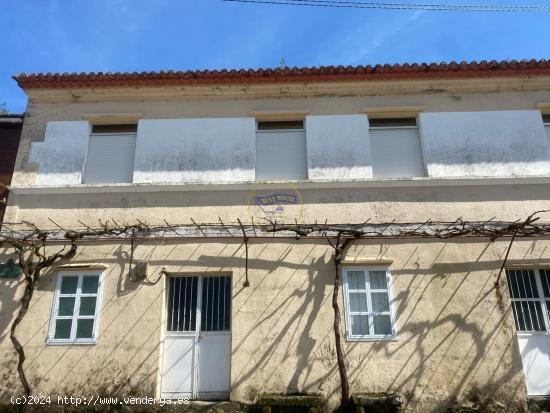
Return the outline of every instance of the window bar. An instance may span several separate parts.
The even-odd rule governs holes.
[[[540,299],[541,295],[541,291],[540,293],[539,288],[537,281],[537,279],[538,275],[535,272],[531,270],[531,286],[533,293],[534,297]]]
[[[548,274],[546,270],[539,270],[539,271],[541,274],[541,279],[544,278],[545,283],[546,287],[546,291],[550,293],[550,287],[548,279]],[[545,295],[543,290],[543,294],[545,297],[549,297],[546,294]],[[542,274],[544,274],[544,277],[542,277]]]
[[[185,283],[183,298],[184,303],[183,306],[183,314],[182,331],[189,331],[187,320],[188,314],[187,310],[188,302],[187,296],[188,284],[188,277],[184,277]]]
[[[177,331],[181,331],[180,326],[180,319],[181,299],[181,277],[177,277],[178,285],[178,293],[177,291],[178,303],[177,314],[176,329]]]
[[[175,278],[173,277],[171,278],[170,279],[170,287],[169,292],[171,297],[170,297],[172,302],[171,313],[170,331],[174,331],[174,314],[175,306],[174,308],[175,302],[175,293],[174,295],[175,287]]]
[[[540,271],[538,274],[533,271],[533,276],[534,288],[536,289],[537,293],[538,300],[535,306],[536,315],[538,324],[538,331],[546,331],[546,324],[544,318],[544,314],[542,313],[544,310],[544,293],[543,288],[539,289],[539,284],[542,288],[542,282],[540,279]],[[539,316],[538,308],[542,311]]]
[[[519,323],[518,315],[516,309],[516,301],[512,301],[512,308],[514,316],[515,324],[516,324],[516,328],[519,332],[521,329]]]
[[[521,311],[522,321],[523,319],[523,331],[527,331],[527,326],[524,309],[522,303],[524,302],[520,301],[517,301],[518,307]]]
[[[532,329],[539,332],[540,324],[537,308],[538,300],[536,301],[529,302],[528,307],[529,307],[532,324]],[[538,291],[538,287],[536,285],[536,280],[534,279],[535,275],[530,269],[526,271],[529,285],[530,293],[530,297],[534,299],[539,297]],[[532,322],[536,320],[536,325]],[[531,317],[534,313],[535,317]],[[532,283],[535,282],[535,285]]]
[[[210,327],[209,331],[212,331],[214,327],[214,292],[215,294],[214,287],[214,277],[209,277],[211,278],[210,281],[212,292],[210,296],[210,302],[211,312]]]
[[[529,291],[528,292],[526,287],[526,294],[527,298],[535,298],[535,294],[532,288],[531,278],[531,272],[532,271],[528,270],[526,272],[526,279],[527,277]]]
[[[231,295],[232,281],[231,277],[227,277],[226,280],[225,286],[224,303],[224,308],[226,312],[224,319],[224,322],[225,330],[230,330],[231,326],[230,324],[231,312]]]
[[[226,295],[227,277],[222,277],[223,282],[221,283],[223,288],[221,300],[222,301],[223,317],[221,323],[221,325],[222,331],[226,331],[226,329],[225,320],[226,316],[225,299]]]
[[[202,323],[204,327],[203,330],[206,331],[208,330],[207,325],[208,327],[208,312],[209,292],[209,287],[208,278],[210,277],[204,277],[203,280],[203,287],[206,292],[206,296],[204,306],[205,311],[204,312],[204,323]]]
[[[230,282],[231,278],[226,276],[224,284],[224,293],[223,297],[224,307],[224,331],[225,331],[229,330],[229,326],[227,324],[227,317],[229,313],[229,302],[225,301],[227,300],[228,291],[230,288]]]
[[[523,270],[521,270],[521,284],[523,289],[522,292],[522,298],[528,298],[525,286],[525,271]]]
[[[216,331],[220,331],[220,315],[221,317],[220,308],[220,300],[221,282],[222,278],[221,277],[217,277],[218,290],[217,291],[217,320]]]
[[[199,277],[193,277],[193,282],[194,288],[196,292],[195,297],[195,302],[191,303],[193,310],[192,308],[191,315],[191,323],[193,326],[193,331],[200,331],[201,327],[200,325],[197,325],[197,311],[201,310],[197,308],[200,301],[199,292]]]
[[[512,299],[515,298],[514,295],[512,285],[513,282],[515,282],[514,276],[515,272],[513,271],[507,271],[507,275],[508,283],[509,294]]]
[[[513,286],[514,284],[516,288],[515,295],[514,297],[514,293],[512,296],[515,298],[520,298],[519,286],[518,277],[518,272],[520,272],[515,270],[512,272],[513,276],[512,278],[513,282]],[[513,293],[513,290],[512,291]]]
[[[533,331],[533,323],[531,314],[531,310],[529,304],[531,302],[527,301],[523,301],[522,303],[525,310],[526,308],[528,316],[528,317],[530,325],[528,326],[531,328],[528,328],[529,331]]]
[[[534,327],[533,330],[538,331],[540,331],[540,326],[541,326],[538,313],[538,306],[539,302],[538,301],[529,303],[533,305],[532,312],[534,313],[536,322],[536,325],[532,326]]]
[[[513,284],[515,285],[516,289],[515,293],[515,297],[514,298],[514,294],[512,294],[513,298],[519,299],[520,298],[521,298],[518,279],[519,275],[519,271],[513,271]]]
[[[529,270],[522,270],[522,279],[523,287],[525,291],[525,298],[531,298],[533,297],[528,297],[527,290],[525,282],[525,278],[527,278],[528,282],[530,282],[529,278],[530,278]],[[528,301],[525,302],[525,307],[527,308],[530,324],[530,330],[532,331],[536,330],[534,328],[533,320],[531,312],[531,308],[530,303],[532,302],[528,300]]]
[[[185,307],[185,331],[196,331],[196,325],[193,325],[192,320],[194,309],[193,304],[195,277],[189,277],[188,284],[185,295],[186,304]],[[188,291],[189,289],[189,297],[188,295]]]
[[[538,310],[540,303],[540,301],[534,301],[533,304],[533,309],[536,319],[536,323],[537,323],[536,327],[536,331],[541,331],[542,326],[543,324],[540,319]]]

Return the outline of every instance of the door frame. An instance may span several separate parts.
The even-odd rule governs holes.
[[[158,392],[161,399],[163,394],[163,375],[165,355],[165,337],[193,337],[194,354],[191,399],[195,400],[199,399],[199,377],[200,343],[201,334],[206,335],[225,335],[229,336],[229,351],[228,376],[229,388],[227,393],[216,392],[211,394],[211,399],[228,398],[231,390],[231,372],[232,360],[231,353],[232,331],[233,322],[232,315],[232,306],[233,276],[231,272],[178,272],[170,273],[166,272],[163,288],[165,290],[163,296],[162,324],[161,333],[163,344],[159,362],[159,387]],[[228,332],[201,332],[200,328],[201,324],[202,290],[204,277],[229,277],[230,281],[229,320],[230,327]],[[169,287],[170,279],[177,277],[196,277],[198,282],[197,287],[197,295],[195,331],[191,332],[179,331],[180,332],[168,331],[168,313]],[[202,399],[210,399],[203,396]]]
[[[511,307],[512,315],[514,322],[514,328],[519,349],[523,372],[525,385],[529,388],[528,370],[529,366],[526,365],[525,355],[522,350],[522,340],[537,339],[544,339],[547,352],[550,355],[550,310],[546,303],[550,301],[550,297],[545,296],[542,276],[541,271],[549,271],[550,269],[543,266],[537,267],[525,266],[506,268],[506,281]],[[542,320],[544,327],[544,331],[534,331],[536,330],[522,331],[518,330],[519,320],[519,315],[516,315],[515,302],[539,302],[542,313]],[[536,289],[538,296],[537,298],[513,298],[511,291],[512,287],[508,275],[508,271],[532,271],[534,275]],[[549,396],[550,393],[543,394],[533,393],[527,387],[527,392],[528,396]],[[525,325],[526,325],[525,313],[522,313],[522,318]],[[530,311],[529,314],[531,326],[533,326],[533,322]],[[519,285],[516,283],[516,289],[520,290]],[[547,289],[550,289],[550,285],[546,285]],[[537,323],[540,324],[537,315]],[[525,291],[525,284],[523,288]]]

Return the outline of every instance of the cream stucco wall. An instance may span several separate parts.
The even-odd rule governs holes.
[[[153,224],[164,224],[165,219],[172,224],[189,224],[193,218],[196,222],[218,222],[218,216],[225,222],[236,222],[237,218],[249,223],[253,216],[256,223],[265,222],[266,215],[256,208],[251,197],[256,194],[285,193],[300,195],[298,204],[285,206],[285,213],[293,223],[295,218],[302,222],[323,222],[360,223],[370,218],[372,222],[388,222],[394,219],[398,222],[424,222],[428,219],[446,221],[453,221],[460,217],[466,220],[483,220],[495,217],[502,220],[514,220],[524,218],[535,211],[548,209],[550,201],[550,188],[548,184],[486,185],[476,186],[451,185],[440,187],[341,188],[321,189],[296,189],[291,185],[284,185],[281,189],[273,190],[254,185],[250,190],[159,191],[140,193],[118,193],[11,195],[10,202],[16,204],[18,208],[11,208],[12,215],[5,219],[11,222],[30,221],[43,228],[54,228],[51,220],[67,228],[81,228],[80,221],[92,226],[97,226],[99,218],[103,221],[114,219],[118,222],[134,222],[138,219]]]
[[[391,342],[349,342],[345,344],[353,392],[395,391],[408,397],[408,409],[418,411],[440,411],[450,399],[493,398],[505,404],[510,411],[525,398],[522,370],[505,283],[501,283],[501,300],[493,285],[508,243],[465,240],[442,242],[401,241],[356,242],[346,255],[345,260],[391,259],[398,339]],[[134,258],[149,261],[149,280],[157,279],[163,266],[169,271],[201,274],[230,272],[233,277],[232,305],[231,396],[233,400],[249,401],[262,392],[321,392],[336,403],[339,383],[335,360],[331,300],[334,273],[330,247],[323,240],[252,240],[249,253],[249,287],[244,287],[244,247],[238,240],[158,241],[137,243]],[[55,273],[46,274],[38,288],[29,313],[17,332],[28,354],[26,369],[37,394],[127,393],[156,395],[162,343],[163,280],[157,284],[133,283],[128,280],[129,244],[83,242],[73,262],[107,264],[98,344],[90,346],[49,346],[45,344],[53,296]],[[1,361],[6,377],[2,385],[3,397],[14,392],[18,385],[13,366],[15,354],[6,331],[23,284],[15,281],[1,281]],[[549,240],[517,241],[509,258],[509,265],[550,263]]]
[[[377,95],[376,91],[362,91],[362,84],[354,87],[364,95],[350,93],[345,97],[335,92],[339,90],[336,86],[333,94],[310,91],[306,97],[286,97],[284,92],[274,98],[258,97],[243,95],[238,97],[221,95],[215,98],[178,98],[173,96],[169,99],[162,100],[162,94],[168,91],[160,91],[153,97],[148,96],[145,89],[135,91],[135,98],[131,100],[102,100],[101,95],[88,99],[77,99],[72,102],[59,102],[43,97],[29,102],[21,139],[21,143],[12,184],[15,186],[36,184],[36,173],[38,166],[29,156],[31,142],[42,142],[44,138],[48,121],[82,121],[87,114],[137,114],[143,119],[234,118],[250,117],[252,113],[260,111],[305,110],[309,116],[336,115],[356,115],[362,113],[369,108],[392,107],[421,107],[424,112],[455,112],[535,110],[540,102],[550,102],[550,91],[507,91],[504,86],[500,86],[501,93],[476,93],[425,89],[424,93],[408,94]],[[75,96],[80,93],[74,90]]]

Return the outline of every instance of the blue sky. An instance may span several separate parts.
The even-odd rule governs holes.
[[[2,30],[2,60],[0,64],[0,103],[5,102],[11,112],[23,112],[27,98],[11,78],[13,74],[23,72],[64,72],[172,70],[263,67],[277,67],[283,57],[289,66],[346,65],[409,62],[435,62],[455,60],[550,58],[550,13],[478,13],[344,9],[243,4],[210,0],[0,0],[0,18]],[[416,3],[550,5],[550,1],[532,0],[417,0]],[[400,3],[412,2],[405,0],[393,0]]]

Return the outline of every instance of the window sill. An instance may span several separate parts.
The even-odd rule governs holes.
[[[275,190],[292,188],[299,189],[367,188],[412,187],[474,186],[533,184],[550,184],[550,175],[543,176],[515,177],[470,177],[436,178],[424,177],[351,180],[335,180],[269,181],[214,182],[160,183],[106,184],[54,185],[49,186],[45,185],[11,186],[7,188],[16,195],[33,195],[44,194],[48,195],[61,194],[108,193],[169,192],[194,191],[236,191],[266,189]]]
[[[545,331],[542,331],[538,332],[516,332],[517,336],[520,338],[527,338],[533,336],[548,336],[549,334],[549,333]]]
[[[96,345],[97,343],[97,339],[90,340],[72,341],[68,340],[64,341],[60,340],[49,339],[45,342],[49,346],[76,346],[81,345],[85,346]]]
[[[346,341],[349,342],[394,342],[398,341],[398,340],[396,336],[393,336],[389,337],[346,337]]]

